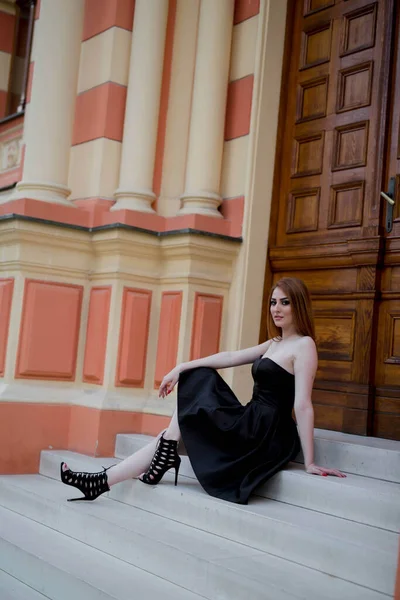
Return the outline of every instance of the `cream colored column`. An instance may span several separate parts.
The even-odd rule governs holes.
[[[166,32],[169,0],[136,0],[131,52],[128,88],[125,117],[119,187],[115,193],[116,202],[111,210],[127,209],[154,213],[151,205],[156,198],[152,189],[157,137]]]
[[[182,199],[183,205],[178,214],[188,214],[197,213],[221,218],[218,208],[221,203],[221,198],[219,193],[223,150],[226,102],[233,23],[234,0],[201,0],[195,74],[191,118],[185,189]]]
[[[84,0],[41,0],[39,17],[35,25],[32,58],[34,65],[31,99],[27,107],[27,114],[24,131],[25,155],[22,181],[18,183],[13,197],[27,197],[49,202],[72,205],[67,199],[71,191],[67,188],[70,149],[74,117],[84,12]]]

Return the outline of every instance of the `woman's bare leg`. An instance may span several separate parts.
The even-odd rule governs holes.
[[[165,439],[170,440],[174,440],[179,442],[181,438],[181,434],[179,426],[177,414],[177,410],[175,410],[172,417],[169,425],[165,432],[164,437]]]
[[[115,484],[129,479],[136,478],[147,471],[150,465],[160,437],[164,432],[165,439],[179,441],[181,437],[176,411],[175,411],[172,417],[168,428],[159,434],[156,439],[151,442],[107,471],[108,479],[108,484],[110,487]]]

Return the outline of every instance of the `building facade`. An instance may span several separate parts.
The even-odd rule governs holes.
[[[400,69],[399,16],[394,0],[72,0],[0,1],[0,245],[1,249],[0,374],[1,472],[36,472],[41,448],[63,448],[95,455],[112,454],[116,432],[157,433],[167,422],[176,401],[175,393],[161,401],[156,393],[163,376],[178,362],[224,350],[254,345],[266,337],[266,296],[271,283],[288,274],[304,278],[314,298],[320,362],[314,397],[317,426],[346,432],[400,439],[400,135]],[[223,374],[243,401],[250,399],[252,383],[247,366]]]

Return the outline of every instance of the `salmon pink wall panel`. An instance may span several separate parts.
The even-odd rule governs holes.
[[[16,20],[15,16],[4,12],[0,10],[0,51],[10,54],[13,52],[14,39],[15,29],[15,24]]]
[[[240,196],[234,198],[224,199],[221,208],[221,212],[223,216],[226,220],[230,221],[231,225],[231,235],[235,237],[240,237],[242,234],[242,229],[244,213],[244,196]]]
[[[0,376],[4,375],[6,356],[7,343],[11,309],[13,291],[14,281],[13,279],[2,279],[0,282]]]
[[[16,377],[23,378],[46,379],[73,381],[75,377],[83,288],[82,286],[65,284],[35,280],[26,280],[25,287],[22,316],[16,372]]]
[[[155,379],[155,387],[159,386],[165,374],[169,372],[176,364],[178,348],[181,312],[182,300],[182,292],[164,292],[162,295],[160,320]]]
[[[72,145],[80,144],[89,141],[103,137],[117,141],[122,141],[127,88],[113,82],[107,82],[84,92],[78,95],[76,100],[75,117],[72,141]]]
[[[102,384],[103,382],[107,340],[109,317],[111,294],[111,286],[104,287],[93,287],[90,294],[90,298],[85,351],[83,374],[83,381],[91,383]]]
[[[133,18],[134,14],[135,0],[86,0],[85,5],[83,32],[82,40],[84,41],[114,26],[131,31],[133,27]]]
[[[144,290],[129,288],[124,288],[119,346],[116,382],[116,386],[137,387],[143,387],[144,382],[150,315],[152,292],[148,290]]]
[[[191,355],[191,360],[210,355],[218,352],[222,317],[223,297],[221,296],[196,293],[192,334]]]
[[[234,23],[235,25],[252,17],[258,14],[260,9],[260,0],[235,0],[234,19]]]
[[[41,452],[44,448],[63,449],[68,448],[68,430],[71,407],[67,405],[55,405],[19,402],[0,402],[0,474],[19,474],[38,473]],[[6,600],[5,595],[1,594],[1,600]]]
[[[6,91],[0,90],[0,119],[1,119],[6,116],[7,100],[8,95]]]
[[[252,96],[254,76],[250,75],[234,81],[229,84],[228,91],[225,128],[225,140],[231,140],[248,134],[250,130],[251,111],[252,103]]]

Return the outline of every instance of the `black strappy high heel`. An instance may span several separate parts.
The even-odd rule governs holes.
[[[181,460],[177,452],[178,442],[174,440],[166,440],[162,434],[159,440],[156,450],[149,468],[146,473],[139,478],[143,483],[150,485],[155,485],[159,483],[166,472],[170,469],[175,468],[175,487],[177,484],[178,476]]]
[[[110,491],[110,487],[108,485],[108,477],[106,471],[112,467],[104,468],[103,466],[103,471],[95,473],[81,472],[71,471],[67,466],[67,470],[63,470],[63,466],[67,464],[63,461],[60,467],[61,481],[65,484],[76,488],[85,495],[82,497],[68,499],[68,501],[92,501],[104,493]]]

